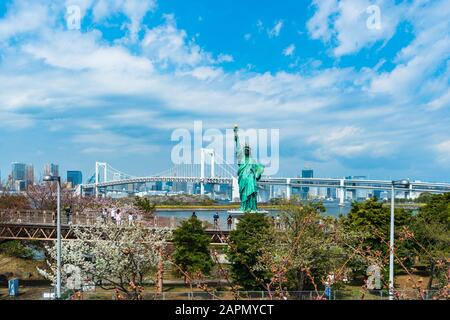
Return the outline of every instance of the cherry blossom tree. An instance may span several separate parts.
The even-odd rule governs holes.
[[[79,270],[79,275],[82,279],[93,283],[106,290],[116,290],[116,297],[124,297],[128,299],[142,299],[142,295],[145,278],[162,264],[160,260],[164,255],[160,253],[165,250],[166,242],[171,235],[170,230],[165,228],[148,228],[138,222],[128,226],[118,226],[109,222],[96,224],[90,227],[72,226],[73,231],[76,236],[76,240],[63,240],[62,245],[62,266],[75,266],[75,268],[64,267],[62,271],[62,282],[66,284],[73,280],[73,270]],[[54,245],[45,247],[49,258],[47,262],[48,270],[37,269],[43,276],[55,283],[56,267],[56,251]]]

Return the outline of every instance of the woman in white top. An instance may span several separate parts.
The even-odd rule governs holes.
[[[131,225],[133,221],[133,216],[132,212],[129,212],[128,215],[128,221],[129,225]]]

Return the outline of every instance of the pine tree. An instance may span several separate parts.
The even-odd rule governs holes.
[[[196,217],[192,217],[184,222],[174,231],[173,236],[174,251],[172,257],[175,264],[184,272],[188,274],[192,277],[196,273],[200,272],[205,275],[211,271],[213,264],[209,249],[210,237],[206,234],[201,222]]]

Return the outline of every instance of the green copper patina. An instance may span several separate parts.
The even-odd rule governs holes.
[[[243,148],[241,147],[238,135],[238,126],[234,125],[234,132],[236,148],[236,155],[239,168],[238,171],[238,181],[241,205],[240,210],[244,212],[254,212],[258,211],[257,206],[257,182],[261,177],[264,170],[264,165],[256,163],[254,159],[251,158],[251,148],[246,144]]]

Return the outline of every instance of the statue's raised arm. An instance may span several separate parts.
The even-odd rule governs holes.
[[[243,152],[242,147],[240,144],[238,132],[238,127],[236,124],[234,127],[234,132],[235,148],[235,152],[238,164],[241,163],[243,156]]]

